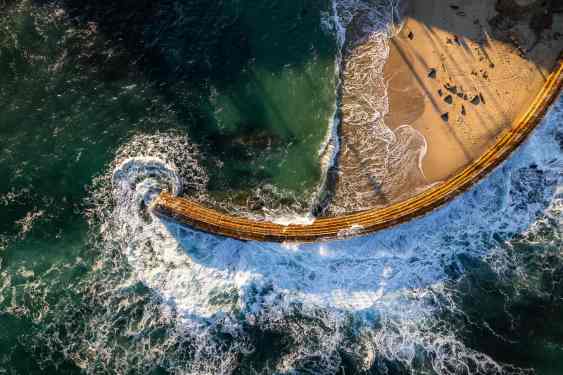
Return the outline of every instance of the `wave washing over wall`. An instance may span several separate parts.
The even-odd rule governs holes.
[[[455,283],[462,281],[467,257],[490,262],[494,271],[501,277],[511,268],[522,266],[506,250],[512,238],[538,234],[549,221],[560,222],[563,184],[560,172],[563,160],[558,129],[563,105],[561,101],[545,123],[518,153],[484,181],[446,207],[426,217],[384,232],[358,239],[306,245],[282,245],[244,242],[216,237],[155,218],[145,209],[152,191],[163,188],[175,193],[181,191],[205,202],[205,173],[197,164],[198,153],[187,138],[174,135],[140,136],[121,149],[111,172],[101,178],[94,193],[97,206],[94,222],[102,228],[101,245],[109,259],[115,259],[115,252],[123,255],[131,270],[125,286],[140,280],[156,295],[144,320],[148,327],[168,326],[170,336],[161,347],[139,350],[166,368],[189,373],[229,373],[242,366],[257,353],[264,355],[259,337],[266,338],[274,354],[261,364],[263,371],[334,373],[344,364],[358,370],[401,368],[414,371],[433,370],[438,373],[504,373],[521,371],[497,363],[490,357],[465,346],[454,323],[442,317],[462,311],[455,297]],[[342,23],[335,23],[342,30],[358,2],[338,9]],[[185,357],[170,353],[171,348],[185,347]],[[338,34],[344,46],[344,34]]]
[[[93,182],[88,203],[89,243],[66,234],[69,249],[58,249],[60,240],[48,245],[31,241],[26,249],[39,258],[57,250],[72,252],[72,260],[35,268],[40,278],[33,278],[32,261],[13,271],[0,270],[0,302],[11,332],[28,323],[29,333],[17,341],[26,346],[21,362],[30,362],[29,352],[38,365],[65,374],[71,365],[88,374],[171,374],[292,373],[333,374],[344,368],[346,373],[390,373],[486,374],[526,372],[496,362],[489,356],[473,349],[462,333],[478,326],[500,336],[485,322],[477,321],[468,310],[476,306],[477,313],[490,312],[480,292],[491,289],[501,301],[502,319],[517,324],[518,319],[508,308],[522,295],[557,297],[557,284],[545,294],[538,279],[560,281],[556,268],[563,264],[561,228],[563,211],[563,104],[561,100],[527,143],[491,175],[446,207],[413,222],[363,238],[307,245],[285,245],[245,243],[204,234],[154,218],[146,208],[155,192],[164,189],[206,202],[207,177],[199,162],[199,151],[184,134],[166,133],[135,136],[118,150],[108,170]],[[0,373],[5,371],[6,358],[1,356]],[[477,288],[480,279],[486,287]],[[19,199],[10,195],[5,200]]]
[[[422,219],[367,237],[350,240],[304,245],[280,245],[237,241],[201,233],[152,217],[141,204],[146,196],[147,180],[175,192],[181,184],[197,192],[200,187],[193,181],[204,181],[196,153],[177,161],[178,155],[186,155],[186,140],[164,134],[137,138],[132,142],[143,147],[124,146],[119,153],[117,168],[101,180],[112,181],[113,203],[107,201],[98,208],[103,247],[121,251],[130,265],[132,278],[139,280],[159,297],[155,305],[167,312],[178,338],[190,343],[191,359],[175,364],[188,372],[227,373],[241,366],[241,359],[260,351],[254,334],[268,332],[283,335],[288,343],[265,368],[283,373],[306,370],[315,373],[335,373],[345,362],[360,370],[401,367],[413,369],[430,368],[439,373],[504,373],[521,371],[497,363],[487,356],[467,347],[460,338],[454,324],[442,317],[462,310],[456,301],[455,283],[462,279],[468,258],[486,261],[500,278],[510,269],[522,267],[514,257],[508,256],[511,241],[517,237],[540,236],[546,225],[560,225],[563,206],[563,191],[561,135],[558,125],[563,121],[563,102],[559,101],[545,123],[512,158],[481,183],[449,205]],[[130,167],[150,156],[149,168]],[[101,183],[96,196],[107,194],[107,183]],[[163,162],[157,164],[154,149],[167,150],[158,156]]]

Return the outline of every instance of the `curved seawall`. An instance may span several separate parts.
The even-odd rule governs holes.
[[[509,156],[541,121],[563,86],[563,57],[560,57],[557,64],[527,111],[516,120],[511,128],[500,135],[495,143],[479,158],[449,179],[407,200],[384,208],[368,210],[334,217],[320,218],[309,225],[282,225],[231,216],[203,206],[186,198],[175,197],[167,193],[161,193],[151,206],[152,211],[156,214],[203,231],[244,240],[283,242],[311,242],[366,234],[404,222],[426,213],[452,199],[478,181]]]

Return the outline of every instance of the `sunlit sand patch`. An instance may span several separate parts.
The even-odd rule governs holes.
[[[452,6],[448,1],[434,0],[430,2],[410,2],[394,3],[397,15],[404,5],[409,6],[400,28],[391,28],[397,18],[387,15],[387,27],[372,21],[371,10],[356,6],[354,16],[347,12],[347,37],[343,54],[340,138],[341,144],[332,198],[325,213],[336,214],[388,206],[402,201],[452,177],[487,151],[502,132],[510,128],[527,108],[547,77],[563,47],[563,42],[557,35],[563,26],[562,17],[554,13],[551,21],[546,18],[543,27],[538,29],[538,21],[545,10],[539,1],[510,6],[509,2],[479,1]],[[380,20],[386,15],[376,11]]]

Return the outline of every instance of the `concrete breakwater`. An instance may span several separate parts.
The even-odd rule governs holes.
[[[462,171],[449,180],[439,184],[412,198],[385,208],[369,210],[335,217],[321,218],[309,225],[281,225],[265,222],[252,221],[244,218],[233,217],[205,207],[186,198],[176,197],[164,192],[152,203],[151,209],[156,214],[188,225],[196,229],[244,240],[272,241],[276,242],[291,241],[308,242],[347,237],[351,235],[361,235],[404,222],[428,212],[450,200],[476,182],[509,156],[511,152],[521,144],[532,130],[539,124],[552,103],[557,97],[563,85],[563,59],[559,58],[557,65],[524,115],[519,118],[511,129],[505,132],[487,152]]]
[[[561,52],[563,41],[559,36],[563,23],[559,14],[538,29],[535,15],[546,13],[540,2],[524,6],[516,4],[521,12],[508,11],[500,2],[479,1],[463,6],[450,7],[443,0],[432,0],[422,5],[413,1],[399,31],[390,39],[379,29],[365,27],[370,21],[369,12],[360,12],[350,22],[342,57],[339,142],[341,146],[327,185],[323,203],[313,223],[284,225],[234,216],[205,206],[190,199],[163,193],[151,204],[153,212],[200,230],[245,240],[307,242],[365,234],[403,222],[433,210],[474,184],[510,155],[539,123],[561,90],[562,78]],[[389,50],[383,55],[374,53]]]

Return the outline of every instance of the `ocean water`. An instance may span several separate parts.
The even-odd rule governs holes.
[[[316,198],[337,143],[330,137],[338,120],[338,72],[345,25],[355,12],[375,8],[394,13],[394,1],[120,1],[10,1],[0,4],[0,172],[0,327],[0,374],[527,374],[559,374],[563,372],[563,221],[563,102],[561,98],[525,145],[483,181],[447,206],[410,223],[362,238],[303,245],[240,242],[193,231],[151,216],[145,205],[163,188],[239,214],[278,217],[307,213]]]

